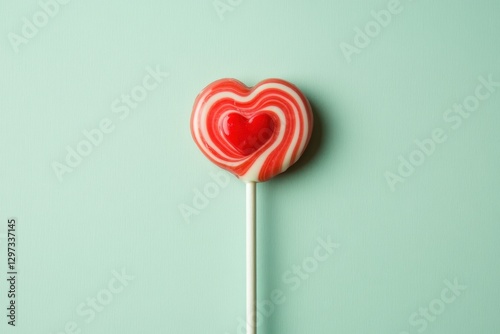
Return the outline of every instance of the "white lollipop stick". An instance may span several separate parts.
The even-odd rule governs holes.
[[[246,334],[256,334],[256,319],[257,315],[256,310],[256,182],[247,182],[246,185],[246,317],[247,327]]]

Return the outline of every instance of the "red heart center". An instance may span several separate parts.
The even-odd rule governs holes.
[[[260,148],[271,138],[274,131],[274,124],[273,120],[269,115],[262,113],[250,118],[248,118],[238,113],[229,113],[223,120],[222,125],[222,129],[226,139],[240,154],[247,156],[258,150]]]

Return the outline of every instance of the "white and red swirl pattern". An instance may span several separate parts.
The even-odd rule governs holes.
[[[236,79],[220,79],[207,86],[196,98],[191,119],[191,133],[198,147],[216,165],[231,172],[245,182],[263,182],[286,170],[300,158],[310,139],[313,122],[311,108],[305,96],[292,84],[280,79],[269,79],[259,82],[255,87],[248,87]]]

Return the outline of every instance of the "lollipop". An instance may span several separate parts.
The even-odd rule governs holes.
[[[256,261],[255,218],[256,208],[255,203],[256,183],[266,181],[285,171],[300,158],[310,139],[313,122],[311,108],[307,100],[297,87],[290,83],[280,79],[268,79],[260,82],[253,87],[248,87],[236,79],[220,79],[207,86],[196,98],[191,118],[191,132],[195,142],[204,155],[216,165],[229,171],[246,183],[247,200],[246,204],[247,218],[247,334],[256,334]]]

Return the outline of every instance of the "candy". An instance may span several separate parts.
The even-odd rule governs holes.
[[[198,147],[216,165],[231,172],[245,182],[263,182],[286,170],[300,158],[310,139],[313,122],[311,108],[305,96],[292,84],[280,79],[268,79],[260,82],[253,87],[248,87],[236,79],[220,79],[207,86],[196,98],[191,119],[191,133]]]

